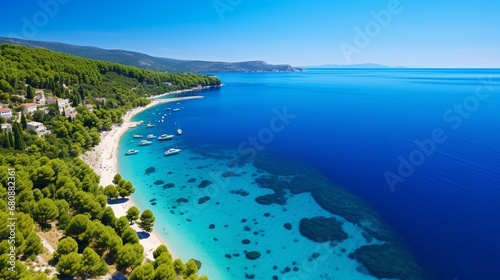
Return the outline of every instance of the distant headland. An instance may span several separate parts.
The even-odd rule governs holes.
[[[227,72],[301,72],[306,70],[294,67],[286,64],[274,65],[261,61],[227,62],[219,62],[195,60],[183,60],[151,56],[143,53],[123,50],[108,50],[95,47],[74,45],[57,42],[40,41],[36,41],[4,37],[0,37],[0,44],[5,43],[21,45],[29,47],[38,47],[91,59],[102,60],[132,66],[156,71],[176,73],[204,73]]]

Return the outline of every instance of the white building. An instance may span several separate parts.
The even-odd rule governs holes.
[[[35,122],[28,122],[27,124],[27,128],[28,130],[32,130],[36,132],[40,136],[44,134],[49,133],[49,132],[46,127],[45,127],[43,123]]]
[[[26,114],[30,114],[37,110],[37,104],[35,103],[27,103],[23,104],[24,106],[24,113]]]
[[[64,115],[66,118],[70,118],[74,119],[76,117],[77,113],[76,109],[72,107],[68,106],[63,109]],[[62,115],[62,112],[61,113]]]
[[[7,130],[12,131],[12,124],[8,123],[2,123],[4,124],[0,124],[0,127],[2,131],[3,131]]]
[[[68,99],[64,99],[58,98],[56,99],[52,97],[50,97],[46,99],[46,104],[53,104],[57,103],[58,105],[59,110],[61,114],[65,111],[66,108],[71,107],[70,104],[70,100]]]
[[[8,120],[12,118],[12,110],[8,108],[0,108],[0,116]]]

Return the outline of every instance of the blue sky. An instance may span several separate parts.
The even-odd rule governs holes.
[[[394,66],[423,67],[500,67],[500,0],[463,0],[458,2],[449,0],[342,0],[317,0],[313,1],[283,0],[185,0],[102,1],[60,0],[22,1],[8,0],[2,6],[4,12],[0,20],[0,36],[16,37],[25,39],[54,41],[112,49],[122,49],[142,52],[152,55],[172,58],[227,61],[262,60],[271,63],[285,63],[297,66],[326,64],[379,63]]]

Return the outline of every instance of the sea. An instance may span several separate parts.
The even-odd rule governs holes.
[[[206,97],[202,99],[160,104],[135,116],[132,121],[145,121],[142,125],[128,130],[121,139],[119,149],[119,173],[136,187],[132,198],[141,210],[151,209],[156,217],[154,228],[177,256],[186,262],[192,258],[201,261],[200,274],[206,274],[211,279],[446,279],[451,280],[500,279],[500,69],[430,69],[385,68],[381,69],[310,69],[306,72],[284,73],[232,73],[216,74],[224,84],[222,88],[188,93]],[[150,135],[175,134],[179,127],[184,132],[170,141],[153,140],[151,145],[139,146],[134,134]],[[360,248],[383,249],[383,244],[391,244],[390,251],[376,250],[363,256]],[[163,153],[171,147],[182,149],[179,154],[167,156]],[[125,150],[138,149],[138,154],[126,156]],[[386,271],[397,266],[399,274]]]

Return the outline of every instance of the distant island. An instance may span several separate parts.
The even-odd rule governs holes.
[[[217,62],[194,60],[183,60],[150,56],[142,53],[123,50],[108,50],[95,47],[74,45],[56,42],[38,41],[25,40],[14,38],[0,37],[0,43],[6,43],[26,46],[29,47],[38,47],[91,59],[107,61],[156,71],[176,73],[204,73],[227,72],[300,72],[305,70],[301,68],[297,68],[286,64],[280,65],[274,65],[261,61],[229,62]]]

